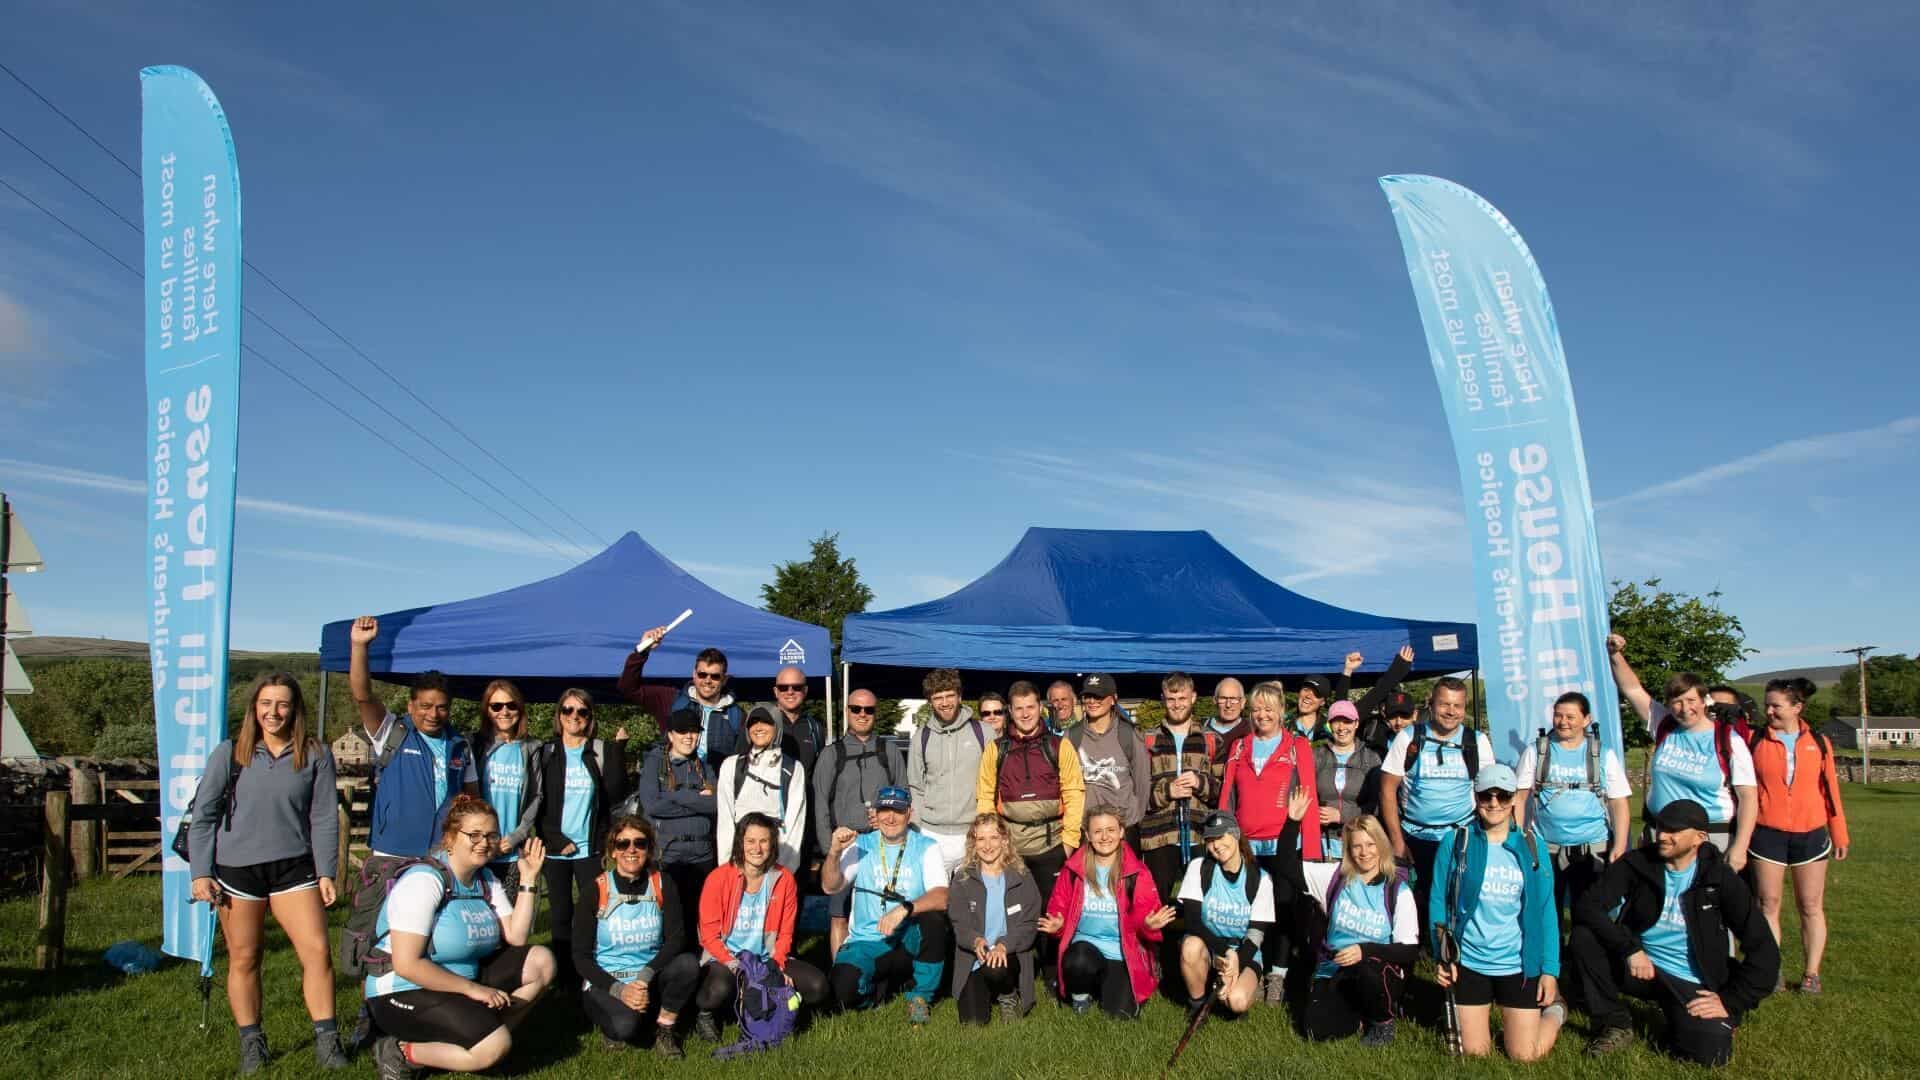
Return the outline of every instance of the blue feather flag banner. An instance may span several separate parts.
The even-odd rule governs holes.
[[[1599,550],[1580,431],[1565,356],[1544,280],[1524,240],[1500,211],[1474,192],[1442,178],[1413,175],[1381,178],[1403,247],[1457,457],[1473,558],[1479,639],[1492,741],[1501,760],[1512,763],[1550,721],[1554,699],[1570,690],[1590,697],[1605,747],[1622,753],[1619,706],[1605,650],[1609,598]]]
[[[166,843],[189,810],[209,753],[226,736],[228,637],[238,453],[241,295],[241,211],[236,158],[224,112],[210,88],[191,70],[172,66],[142,69],[142,165],[145,248],[145,326],[147,522],[142,560],[160,765],[163,878],[163,951],[205,963],[213,949],[211,919],[194,918],[189,867]]]

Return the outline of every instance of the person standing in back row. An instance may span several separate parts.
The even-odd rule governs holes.
[[[723,761],[744,748],[744,711],[727,688],[729,669],[727,656],[717,648],[704,648],[695,659],[691,682],[678,692],[667,686],[648,685],[644,681],[644,668],[652,652],[665,633],[665,626],[650,629],[627,657],[616,686],[624,699],[661,721],[679,709],[690,707],[698,709],[703,723],[695,747],[711,771],[717,771]]]
[[[1280,859],[1281,837],[1287,826],[1289,791],[1298,786],[1317,803],[1317,783],[1311,743],[1285,726],[1285,695],[1281,682],[1260,682],[1251,693],[1252,728],[1248,736],[1236,742],[1229,752],[1219,808],[1234,814],[1257,864],[1274,883],[1276,912],[1291,912],[1297,895],[1283,874]],[[1274,1005],[1282,1004],[1296,942],[1292,918],[1276,923],[1265,949],[1266,961],[1261,1000]],[[1317,815],[1309,816],[1300,828],[1301,857],[1312,861],[1321,859],[1321,831]]]
[[[713,772],[697,750],[704,716],[697,706],[688,705],[671,712],[661,725],[663,740],[648,751],[636,779],[639,806],[655,829],[659,849],[652,858],[662,873],[672,880],[681,905],[688,941],[698,938],[697,910],[706,877],[714,868],[719,854],[715,840],[718,805]]]
[[[746,718],[747,749],[723,762],[717,780],[717,842],[719,851],[732,851],[736,826],[749,814],[760,813],[779,823],[778,862],[798,876],[807,825],[808,788],[806,770],[776,740],[777,723],[771,709],[757,705]]]
[[[518,834],[529,830],[539,835],[547,855],[544,868],[552,920],[552,942],[561,986],[578,990],[572,943],[574,903],[594,904],[605,832],[613,808],[623,801],[627,783],[624,754],[628,734],[622,726],[611,740],[598,739],[591,695],[583,688],[569,688],[561,694],[555,710],[556,735],[534,751],[528,769],[525,800]]]
[[[846,733],[821,751],[812,778],[813,792],[811,803],[814,842],[818,851],[828,850],[834,831],[845,825],[864,835],[875,827],[872,805],[881,787],[903,786],[907,767],[903,756],[874,731],[877,720],[877,695],[864,688],[852,691],[847,697]],[[830,952],[836,952],[846,937],[852,892],[844,888],[830,898]]]
[[[1581,894],[1597,880],[1607,865],[1623,856],[1629,846],[1629,799],[1631,790],[1617,754],[1601,747],[1598,728],[1590,722],[1590,700],[1578,691],[1563,693],[1553,707],[1551,736],[1545,733],[1521,754],[1517,771],[1521,803],[1516,807],[1523,825],[1547,842],[1552,855],[1559,906],[1571,910]]]
[[[1138,728],[1131,722],[1116,715],[1117,691],[1112,675],[1091,673],[1084,679],[1081,692],[1082,720],[1067,736],[1078,753],[1086,790],[1086,814],[1090,817],[1096,810],[1109,809],[1123,820],[1129,848],[1138,850],[1139,824],[1147,808],[1151,783],[1150,761]]]
[[[989,740],[987,729],[961,700],[961,682],[958,670],[948,668],[931,670],[922,681],[928,703],[914,714],[914,729],[908,742],[907,777],[918,830],[937,844],[946,875],[964,860],[966,837],[976,814],[977,784],[983,752]]]
[[[1056,680],[1047,687],[1046,698],[1047,713],[1046,726],[1055,736],[1063,735],[1080,720],[1075,689],[1067,680]]]
[[[1225,759],[1228,743],[1196,722],[1193,713],[1196,696],[1192,678],[1182,672],[1172,672],[1162,679],[1162,701],[1167,717],[1159,727],[1147,732],[1144,740],[1150,765],[1149,807],[1140,826],[1140,853],[1163,897],[1174,897],[1188,865],[1203,849],[1199,828],[1219,799],[1220,787],[1214,764]]]
[[[1436,681],[1430,705],[1431,720],[1403,729],[1390,744],[1381,769],[1380,813],[1393,844],[1395,859],[1413,864],[1418,889],[1416,893],[1423,936],[1431,925],[1428,900],[1436,856],[1441,841],[1473,818],[1475,807],[1473,784],[1481,769],[1496,762],[1492,745],[1485,735],[1465,728],[1469,691],[1462,680],[1449,676]]]

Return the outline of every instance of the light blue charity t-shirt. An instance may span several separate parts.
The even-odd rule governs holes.
[[[890,845],[883,842],[882,834],[877,830],[860,836],[854,845],[842,854],[843,874],[851,872],[854,888],[848,940],[878,942],[886,940],[879,932],[878,923],[882,915],[899,905],[899,901],[887,899],[884,894],[890,884],[895,895],[909,899],[923,895],[930,886],[944,880],[938,848],[935,842],[917,830],[909,831],[900,845]]]
[[[1239,941],[1245,938],[1251,922],[1251,905],[1246,895],[1244,877],[1249,874],[1260,875],[1258,867],[1243,863],[1240,877],[1230,877],[1223,868],[1216,865],[1211,885],[1202,903],[1202,920],[1213,934],[1230,941]],[[1261,952],[1255,951],[1255,964],[1261,963]],[[1258,876],[1255,880],[1255,895],[1258,895]]]
[[[434,790],[434,804],[436,808],[444,804],[448,794],[448,758],[450,750],[450,740],[446,734],[435,736],[420,732],[416,731],[427,746],[434,760],[433,776]]]
[[[1791,786],[1794,782],[1797,768],[1797,762],[1795,752],[1797,741],[1803,732],[1797,730],[1792,732],[1780,731],[1776,733],[1783,745],[1786,755],[1785,772],[1787,785]]]
[[[1322,858],[1328,860],[1337,860],[1343,857],[1342,825],[1321,827]],[[1332,796],[1337,802],[1340,792],[1343,792],[1348,778],[1348,764],[1358,748],[1343,753],[1336,749],[1332,750],[1336,763],[1334,774],[1334,789]]]
[[[1473,811],[1473,796],[1463,749],[1464,738],[1477,737],[1463,726],[1445,739],[1430,731],[1422,744],[1420,755],[1400,785],[1403,833],[1424,840],[1442,840],[1455,825],[1466,820]],[[1390,755],[1398,754],[1404,762],[1404,743],[1398,751],[1390,749]]]
[[[1104,896],[1095,890],[1093,882],[1083,882],[1083,905],[1080,919],[1076,926],[1073,940],[1091,943],[1108,961],[1120,961],[1124,959],[1121,943],[1118,897],[1108,885],[1108,867],[1095,867],[1095,879],[1106,891]]]
[[[617,977],[632,975],[649,965],[658,954],[663,940],[662,912],[658,899],[649,892],[645,898],[621,896],[615,878],[609,872],[605,880],[610,900],[619,899],[606,916],[598,920],[596,931],[596,960],[603,969]]]
[[[1726,782],[1714,743],[1714,730],[1710,727],[1702,731],[1674,730],[1655,751],[1646,806],[1655,813],[1676,800],[1690,799],[1698,803],[1713,816],[1722,804],[1721,794]]]
[[[593,796],[592,778],[584,763],[585,744],[578,747],[564,748],[565,760],[565,776],[561,823],[562,834],[577,847],[573,855],[551,855],[552,858],[571,860],[590,858],[591,813]]]
[[[990,947],[1005,939],[1007,931],[1005,906],[1006,876],[1002,874],[981,874],[986,891],[983,932],[982,937]],[[976,959],[969,970],[977,970],[983,965]]]
[[[1354,881],[1339,890],[1329,917],[1326,946],[1329,953],[1335,953],[1350,946],[1371,943],[1387,943],[1391,941],[1391,927],[1386,906],[1386,882],[1367,884]],[[1329,959],[1321,964],[1315,973],[1319,977],[1331,977],[1339,967]],[[1400,902],[1407,902],[1403,895]]]
[[[772,875],[763,876],[758,888],[752,892],[743,892],[733,924],[725,940],[726,947],[731,953],[752,952],[765,957],[771,953],[766,940],[766,914],[771,888]]]
[[[1570,750],[1549,739],[1548,785],[1534,792],[1534,804],[1538,832],[1548,843],[1556,845],[1579,845],[1600,843],[1608,840],[1608,823],[1601,792],[1559,785],[1586,785],[1589,750],[1584,740],[1579,747]],[[1604,772],[1597,780],[1604,785]]]
[[[1691,961],[1689,943],[1682,905],[1683,894],[1692,886],[1699,866],[1697,860],[1682,871],[1665,870],[1665,895],[1660,915],[1652,927],[1641,934],[1641,946],[1657,969],[1679,979],[1698,983],[1699,977]]]
[[[499,827],[503,833],[511,831],[518,824],[525,779],[524,743],[519,742],[496,745],[488,757],[485,768],[480,777],[481,795],[499,815]],[[495,862],[513,862],[518,859],[517,853],[509,853]]]
[[[1495,976],[1519,973],[1522,969],[1524,875],[1518,857],[1502,845],[1488,843],[1485,872],[1474,912],[1460,935],[1460,958],[1463,965],[1483,975]]]
[[[1251,746],[1249,760],[1256,774],[1262,772],[1277,750],[1284,738],[1284,731],[1269,737],[1250,737]],[[1248,839],[1251,852],[1257,856],[1269,856],[1278,854],[1278,838]]]
[[[376,944],[391,953],[390,926],[397,925],[403,932],[418,933],[428,938],[427,954],[436,965],[462,978],[477,979],[480,964],[499,950],[503,943],[500,905],[504,905],[504,895],[490,876],[480,875],[466,888],[453,879],[453,895],[441,906],[441,874],[429,865],[417,865],[407,870],[394,882],[375,924]],[[421,988],[416,984],[389,970],[386,974],[365,976],[362,993],[369,998]]]

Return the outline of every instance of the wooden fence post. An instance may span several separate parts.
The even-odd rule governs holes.
[[[90,820],[82,820],[75,823],[72,838],[73,879],[77,881],[87,880],[99,873],[104,823]],[[70,757],[59,759],[69,765],[69,773],[72,805],[78,806],[99,804],[102,800],[102,792],[98,774],[87,762]]]
[[[63,790],[51,790],[45,796],[44,845],[43,877],[39,909],[39,934],[36,952],[36,971],[56,972],[64,960],[64,932],[68,881],[70,792]]]

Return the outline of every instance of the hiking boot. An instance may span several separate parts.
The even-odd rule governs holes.
[[[910,1024],[916,1027],[924,1026],[930,1020],[930,1008],[926,999],[918,997],[909,997],[906,1003],[907,1018]]]
[[[1000,994],[996,1000],[1000,1017],[1003,1023],[1010,1023],[1018,1021],[1021,1017],[1021,1007],[1022,1003],[1020,995],[1016,993]]]
[[[1801,994],[1819,995],[1823,993],[1821,978],[1818,974],[1809,974],[1804,976],[1799,985],[1799,990]]]
[[[695,1036],[701,1040],[718,1043],[722,1037],[721,1029],[714,1014],[707,1010],[701,1010],[696,1014],[695,1029]]]
[[[1603,1057],[1626,1049],[1632,1046],[1637,1039],[1630,1028],[1620,1027],[1611,1027],[1605,1029],[1588,1043],[1586,1052],[1589,1057]]]
[[[1265,974],[1262,990],[1262,998],[1266,1003],[1276,1005],[1283,1004],[1287,973],[1285,969],[1272,969]]]
[[[269,1052],[267,1041],[263,1033],[258,1032],[242,1033],[239,1042],[239,1059],[238,1072],[242,1074],[251,1074],[264,1068],[268,1064]]]
[[[1069,999],[1069,1003],[1074,1013],[1083,1015],[1091,1011],[1094,1003],[1090,994],[1072,994]]]
[[[1366,1024],[1360,1039],[1362,1045],[1370,1047],[1384,1047],[1392,1044],[1395,1037],[1395,1022],[1391,1019],[1383,1022]]]
[[[625,1052],[629,1047],[629,1043],[616,1039],[603,1033],[601,1036],[600,1045],[601,1050],[605,1052]]]
[[[337,1031],[316,1032],[314,1048],[317,1068],[324,1070],[334,1070],[348,1068],[350,1063],[340,1044]]]
[[[655,1056],[666,1059],[675,1060],[683,1059],[685,1055],[677,1034],[671,1027],[662,1027],[658,1029],[652,1051]]]
[[[410,1080],[417,1075],[417,1070],[406,1058],[398,1039],[391,1036],[382,1036],[373,1043],[372,1056],[380,1080]]]

